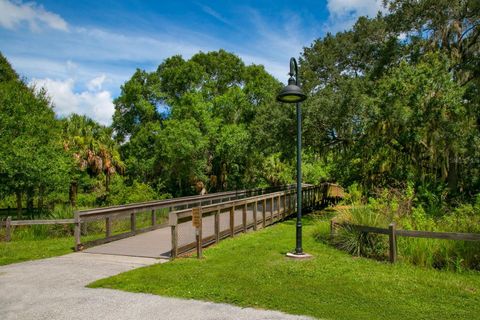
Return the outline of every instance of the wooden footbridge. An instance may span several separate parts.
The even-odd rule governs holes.
[[[237,234],[258,230],[288,217],[296,212],[296,189],[292,185],[283,187],[226,192],[200,196],[187,197],[120,206],[81,211],[75,212],[75,249],[90,253],[95,253],[125,255],[162,258],[173,258],[197,249],[200,255],[202,248],[228,237],[233,237]],[[303,209],[308,210],[339,200],[343,195],[340,187],[332,184],[303,185]],[[105,226],[105,237],[91,241],[82,242],[82,225],[104,220]],[[128,218],[130,227],[128,232],[116,234],[112,233],[112,222]],[[137,225],[138,217],[143,214],[143,222],[148,214],[148,225],[144,224],[140,229]],[[192,218],[197,220],[195,227],[192,222]]]
[[[292,185],[279,187],[225,192],[194,196],[85,210],[75,212],[74,219],[52,220],[32,220],[16,221],[8,219],[0,223],[6,227],[7,242],[10,238],[10,227],[17,225],[56,224],[74,224],[74,250],[90,253],[160,258],[173,258],[196,249],[198,254],[202,255],[202,248],[241,233],[251,232],[288,218],[296,212],[296,187]],[[304,185],[302,189],[303,199],[303,207],[306,211],[332,203],[343,197],[343,190],[337,185],[329,184]]]

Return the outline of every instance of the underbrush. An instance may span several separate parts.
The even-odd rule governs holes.
[[[385,228],[392,222],[396,223],[397,229],[442,232],[480,233],[480,196],[474,204],[464,204],[441,214],[432,214],[423,208],[421,204],[414,203],[416,199],[412,188],[408,188],[402,192],[385,190],[376,198],[371,198],[363,202],[359,201],[358,191],[355,187],[352,193],[355,197],[356,201],[347,198],[350,204],[336,210],[335,218],[336,222]],[[480,271],[480,242],[402,237],[397,237],[397,249],[399,260],[423,267],[456,271],[473,270]],[[338,248],[356,256],[361,256],[383,260],[388,257],[388,237],[384,235],[360,232],[347,225],[338,226],[336,236],[331,239],[326,240],[324,230],[319,230],[314,233],[317,240],[326,241]]]

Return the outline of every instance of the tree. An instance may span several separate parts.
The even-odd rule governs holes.
[[[73,114],[68,118],[63,121],[63,143],[64,149],[73,159],[74,163],[71,167],[71,179],[69,193],[70,203],[72,207],[76,207],[76,201],[78,190],[78,182],[81,176],[85,173],[91,176],[97,176],[104,173],[105,179],[105,190],[108,195],[111,176],[117,172],[124,173],[124,164],[120,157],[118,146],[112,139],[112,130],[97,123],[93,120],[85,116]]]
[[[16,194],[17,202],[18,216],[21,217],[22,201],[23,195],[27,194],[27,203],[29,207],[33,207],[33,198],[35,194],[39,194],[39,206],[43,205],[43,196],[47,190],[62,189],[66,178],[68,160],[63,154],[60,135],[61,131],[53,110],[45,91],[27,87],[17,76],[4,57],[0,55],[0,121],[0,183],[3,195]]]

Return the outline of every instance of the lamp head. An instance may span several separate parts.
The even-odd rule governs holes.
[[[288,85],[283,88],[276,97],[277,101],[287,103],[296,103],[304,101],[307,97],[299,86],[296,85],[296,82],[292,75],[291,75],[288,81]]]

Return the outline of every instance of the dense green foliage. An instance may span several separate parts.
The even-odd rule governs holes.
[[[137,70],[121,88],[121,94],[114,100],[115,110],[111,127],[105,127],[88,118],[76,115],[56,120],[46,92],[27,87],[0,54],[0,206],[26,207],[51,207],[55,204],[87,207],[143,201],[157,198],[290,183],[294,182],[296,121],[293,106],[277,103],[274,97],[282,85],[259,65],[247,65],[236,55],[220,50],[196,53],[189,60],[177,55],[167,58],[153,71]],[[337,181],[345,186],[356,185],[363,191],[352,195],[363,205],[369,205],[385,191],[390,194],[412,194],[400,218],[395,216],[395,198],[382,199],[388,209],[384,220],[396,219],[406,227],[447,231],[468,231],[480,215],[480,206],[476,204],[480,190],[480,7],[479,0],[384,0],[388,11],[373,18],[360,17],[351,30],[326,35],[306,46],[300,58],[300,81],[309,98],[303,104],[303,182]],[[478,268],[478,260],[461,248],[450,248],[438,257],[453,256],[461,267]],[[423,265],[452,265],[440,258]],[[381,247],[381,242],[373,242],[370,247]]]
[[[294,221],[290,220],[257,232],[226,240],[204,251],[204,259],[188,258],[138,269],[92,283],[90,287],[112,288],[128,291],[235,304],[244,307],[279,310],[287,313],[308,315],[321,319],[469,319],[480,311],[480,278],[475,274],[464,273],[460,274],[415,268],[407,264],[393,265],[362,258],[354,258],[327,245],[315,242],[313,232],[328,234],[328,220],[305,219],[304,235],[304,250],[314,255],[312,260],[295,261],[285,258],[285,253],[292,249],[294,242]]]
[[[270,168],[268,161],[262,169],[264,159],[278,150],[278,143],[274,143],[276,132],[283,129],[269,126],[263,119],[271,118],[271,113],[279,111],[274,97],[281,85],[260,66],[254,65],[247,66],[236,56],[221,50],[217,52],[199,53],[187,61],[178,55],[167,59],[152,73],[139,70],[122,87],[122,93],[115,101],[115,111],[113,122],[117,140],[123,142],[121,150],[126,162],[127,175],[141,177],[143,182],[175,195],[189,194],[199,192],[203,189],[210,191],[245,188],[269,183],[280,184],[291,180],[291,176],[280,179],[269,180],[268,175],[273,173],[261,171]],[[292,144],[292,139],[287,139],[286,144]],[[287,110],[280,110],[281,114],[286,114]],[[275,123],[280,119],[272,119]]]

